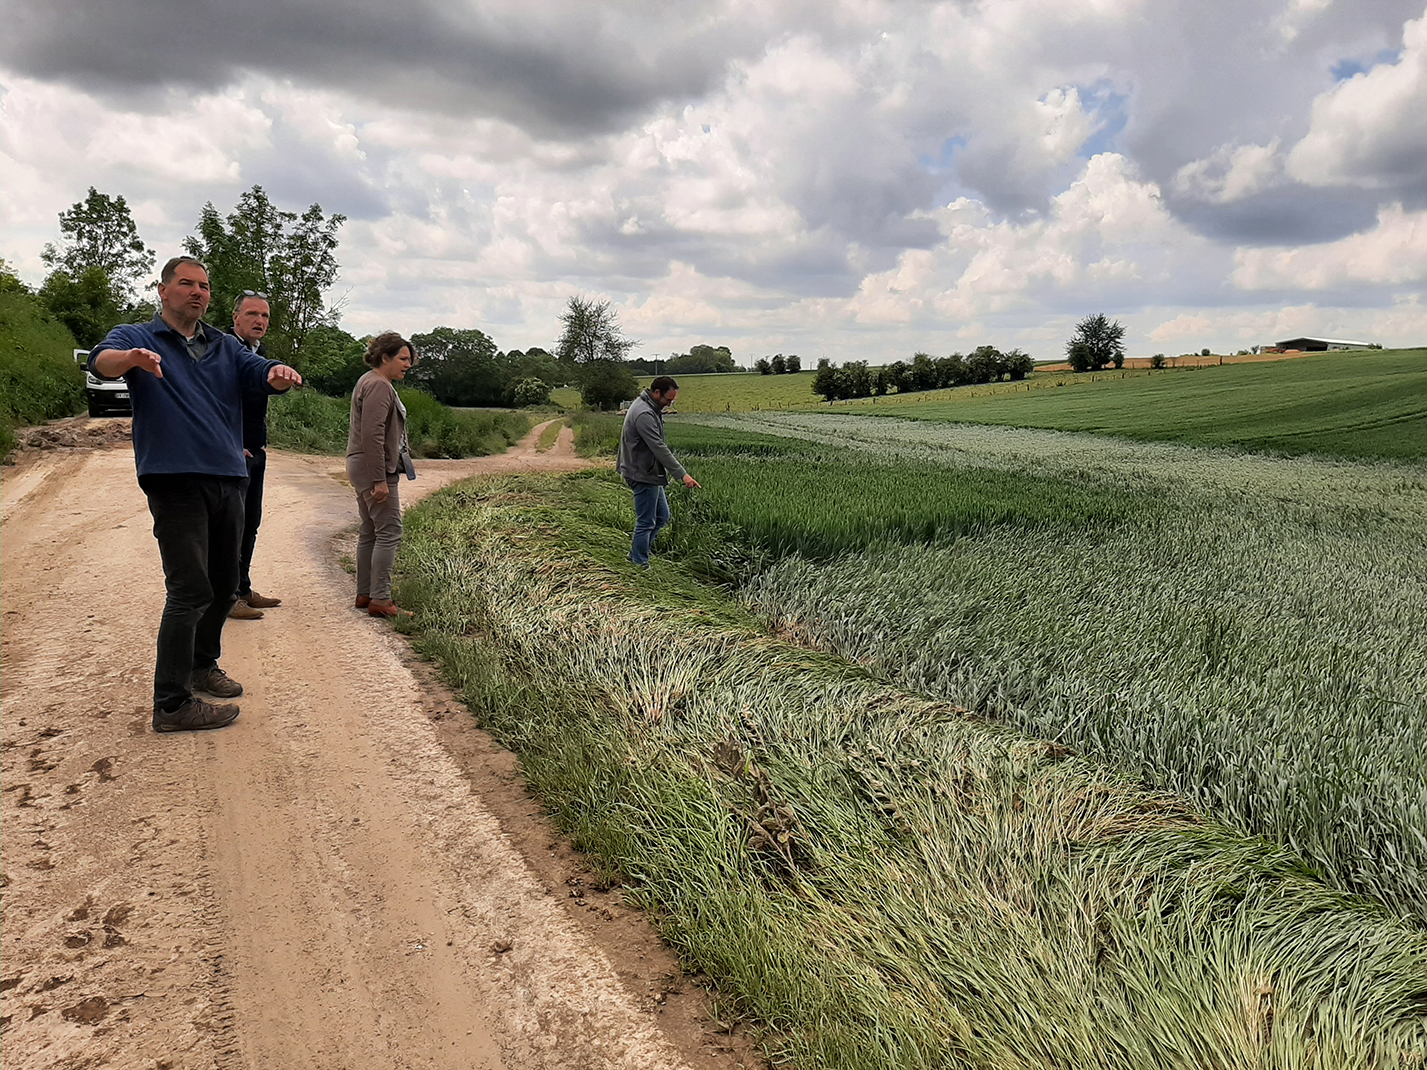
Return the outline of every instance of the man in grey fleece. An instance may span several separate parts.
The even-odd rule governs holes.
[[[659,531],[671,518],[665,488],[671,474],[692,489],[700,486],[683,468],[666,444],[663,426],[663,410],[675,401],[679,386],[672,377],[659,375],[629,407],[623,424],[616,468],[633,491],[636,518],[629,561],[643,568],[648,568],[651,547]]]

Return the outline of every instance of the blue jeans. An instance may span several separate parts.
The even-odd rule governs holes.
[[[664,485],[643,483],[626,480],[634,494],[635,524],[629,561],[641,566],[648,566],[652,545],[661,528],[669,522],[671,515]]]

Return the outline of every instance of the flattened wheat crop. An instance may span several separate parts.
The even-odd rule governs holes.
[[[708,521],[724,523],[724,539],[764,540],[775,553],[743,560],[743,599],[777,626],[881,671],[902,685],[1126,767],[1147,786],[1178,792],[1221,820],[1291,849],[1337,887],[1372,894],[1403,912],[1427,919],[1427,465],[1284,459],[1041,431],[838,417],[727,418],[689,436],[690,463],[710,489],[701,506]],[[764,535],[767,520],[808,456],[844,467],[843,484],[913,511],[926,494],[880,472],[914,473],[921,485],[975,483],[990,473],[1044,489],[1026,496],[1044,502],[1112,496],[1123,508],[1024,512],[949,539],[847,539],[838,553],[784,553]],[[797,437],[774,469],[739,453],[736,430]]]
[[[647,906],[686,961],[714,978],[724,1004],[759,1026],[774,1061],[804,1068],[1065,1068],[1376,1068],[1420,1066],[1427,1055],[1427,940],[1419,924],[1319,883],[1290,852],[1207,821],[1171,796],[1144,790],[1109,767],[901,689],[841,658],[771,637],[761,619],[662,558],[649,575],[626,566],[629,494],[610,474],[474,482],[441,492],[408,513],[400,597],[418,610],[418,643],[440,663],[486,726],[518,752],[531,783],[576,841],[626,883],[625,896]]]

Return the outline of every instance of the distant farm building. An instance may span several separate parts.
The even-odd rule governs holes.
[[[1361,341],[1306,337],[1300,337],[1277,342],[1273,348],[1279,350],[1296,350],[1304,352],[1318,352],[1334,350],[1354,350],[1371,348],[1371,343]]]

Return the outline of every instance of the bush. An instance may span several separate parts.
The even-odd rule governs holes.
[[[591,409],[599,410],[616,408],[620,402],[636,398],[639,393],[639,388],[627,363],[623,360],[597,359],[588,362],[582,366],[580,388],[582,401]]]
[[[1150,359],[1150,367],[1153,369],[1161,369],[1165,367],[1167,362],[1165,354],[1161,353],[1155,353]]]
[[[407,409],[407,435],[414,457],[453,458],[484,455],[501,451],[518,441],[530,429],[530,418],[521,413],[454,411],[416,388],[399,388],[399,393]]]
[[[550,399],[550,386],[543,379],[535,377],[528,377],[517,380],[511,387],[511,404],[516,407],[522,407],[548,404]]]
[[[12,276],[0,273],[0,454],[7,453],[14,444],[13,427],[79,413],[85,406],[84,373],[73,358],[74,338],[68,329],[45,312],[37,300]]]
[[[530,428],[530,419],[523,414],[498,412],[466,412],[449,409],[416,388],[402,387],[398,391],[407,410],[407,435],[414,457],[449,458],[480,456],[501,451],[519,440]],[[271,399],[269,410],[269,439],[273,447],[303,452],[344,456],[349,432],[350,398],[331,398],[305,387]]]
[[[349,426],[350,397],[329,397],[305,385],[270,399],[268,421],[269,442],[273,447],[308,453],[345,455]]]

